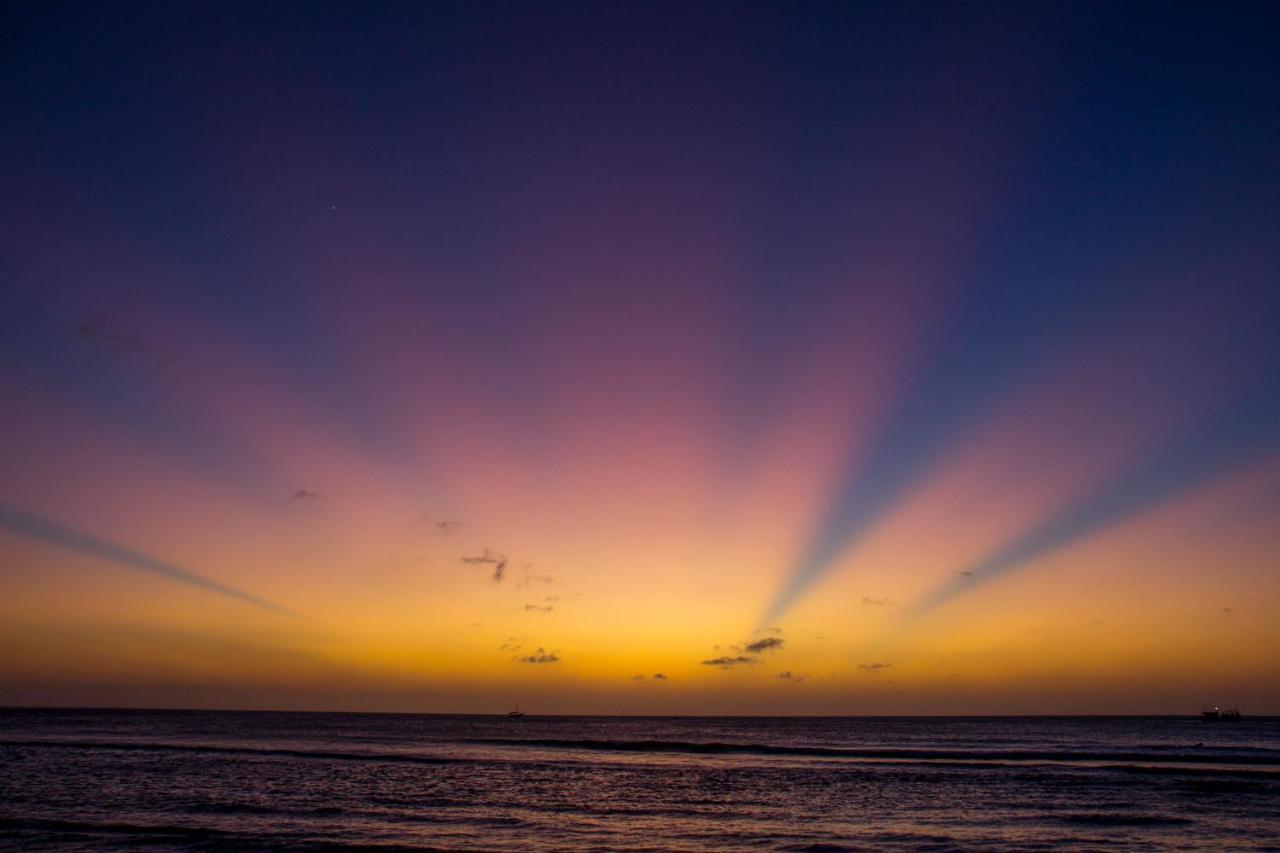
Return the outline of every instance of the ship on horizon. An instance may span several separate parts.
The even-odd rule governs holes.
[[[1243,718],[1239,710],[1235,708],[1220,709],[1216,706],[1212,708],[1201,711],[1200,719],[1204,722],[1238,721]]]

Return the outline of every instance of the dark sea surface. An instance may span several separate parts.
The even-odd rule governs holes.
[[[1280,718],[1204,724],[1193,718],[698,718],[525,717],[140,711],[0,710],[0,845],[8,849],[308,849],[349,847],[466,850],[787,850],[1155,848],[1280,850]]]

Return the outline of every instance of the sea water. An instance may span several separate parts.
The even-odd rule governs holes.
[[[595,850],[875,850],[886,849],[1239,848],[1280,849],[1280,718],[1214,724],[1184,717],[792,718],[691,718],[333,714],[152,711],[0,710],[0,844],[8,848],[288,849]]]

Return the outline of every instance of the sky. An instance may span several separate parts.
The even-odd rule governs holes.
[[[7,4],[0,41],[0,704],[467,712],[715,714],[1195,713],[1212,704],[1280,715],[1280,64],[1274,4],[718,3],[276,3],[264,4]]]

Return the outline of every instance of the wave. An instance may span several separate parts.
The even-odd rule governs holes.
[[[180,744],[153,742],[138,742],[35,739],[31,740],[0,739],[0,746],[44,748],[93,749],[153,752],[178,752],[214,754],[254,755],[268,757],[282,757],[321,760],[364,761],[439,765],[448,764],[475,763],[471,759],[399,753],[380,753],[280,748],[264,748],[194,744]]]
[[[172,845],[178,849],[223,850],[236,851],[255,849],[367,851],[371,853],[394,853],[399,850],[426,853],[443,849],[419,844],[399,844],[383,841],[362,843],[346,838],[328,840],[311,834],[300,836],[279,832],[266,833],[234,832],[205,827],[168,824],[145,824],[84,820],[66,820],[42,818],[11,818],[0,816],[0,841],[24,840],[40,846],[65,846],[70,843],[88,843],[96,847],[148,847]]]
[[[1227,752],[1223,751],[1170,752],[1166,751],[939,749],[884,747],[846,748],[749,743],[643,740],[614,740],[530,738],[464,738],[456,743],[524,749],[619,752],[649,754],[742,755],[981,766],[1000,764],[1064,763],[1144,773],[1183,772],[1193,768],[1197,773],[1229,772],[1274,775],[1280,766],[1280,751]],[[309,760],[434,765],[493,763],[493,755],[446,756],[399,752],[381,752],[232,745],[73,739],[0,739],[0,747],[220,754]]]
[[[885,747],[845,748],[748,743],[627,740],[501,738],[467,738],[463,742],[484,745],[548,749],[617,751],[622,752],[704,754],[731,754],[876,760],[950,761],[969,762],[1129,762],[1162,764],[1238,764],[1280,767],[1280,751],[1206,752],[1071,750],[1002,750],[934,749]]]
[[[1187,818],[1163,815],[1111,813],[1084,813],[1061,815],[1056,818],[1059,822],[1076,825],[1107,827],[1150,827],[1183,826],[1194,824],[1194,820]]]

